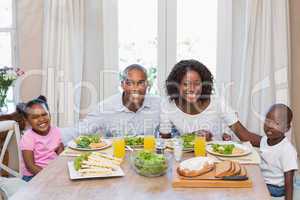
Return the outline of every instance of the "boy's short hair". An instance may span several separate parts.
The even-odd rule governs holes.
[[[287,123],[290,124],[292,121],[293,117],[293,113],[291,109],[287,105],[279,103],[280,104],[275,104],[271,106],[268,112],[271,112],[275,110],[276,109],[281,109],[285,110],[287,118],[285,119],[287,119]]]

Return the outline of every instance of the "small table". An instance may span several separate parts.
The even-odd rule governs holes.
[[[235,199],[244,200],[252,200],[256,199],[267,200],[271,199],[263,179],[260,169],[258,165],[249,165],[248,172],[253,182],[253,188],[172,188],[172,166],[170,166],[166,175],[160,177],[150,178],[138,175],[130,166],[127,158],[122,165],[122,168],[125,173],[125,177],[104,179],[90,179],[74,181],[70,180],[67,166],[67,162],[74,158],[59,156],[56,160],[52,161],[47,168],[46,168],[30,181],[27,186],[20,189],[10,200],[24,199],[28,200],[35,199],[50,199],[61,200],[66,199],[70,200],[87,199],[94,200],[98,199],[121,200],[125,199],[150,200],[164,200],[168,199],[177,200],[187,199],[190,200],[194,199],[223,200],[231,200]]]

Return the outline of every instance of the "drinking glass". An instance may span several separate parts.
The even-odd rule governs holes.
[[[196,157],[199,156],[206,156],[206,140],[205,136],[196,135],[194,143],[194,153]]]
[[[183,152],[183,143],[181,138],[177,136],[177,138],[176,136],[173,140],[173,150],[174,156],[176,161],[179,162],[181,160]]]
[[[125,141],[123,135],[119,134],[115,134],[113,140],[113,153],[115,157],[120,158],[124,158],[126,153],[125,150]]]

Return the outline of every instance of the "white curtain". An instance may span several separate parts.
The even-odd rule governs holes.
[[[84,40],[84,12],[85,14],[84,4],[85,0],[44,0],[44,18],[43,41],[43,59],[42,63],[43,67],[43,71],[42,94],[46,95],[51,111],[53,123],[58,126],[68,126],[73,125],[74,121],[78,120],[80,114],[73,108],[80,107],[81,88],[79,86],[80,82],[82,79],[82,72],[84,60],[83,42]]]
[[[217,81],[218,89],[221,89],[221,94],[226,94],[228,100],[234,108],[238,111],[240,120],[249,129],[255,132],[262,134],[262,126],[266,112],[273,103],[278,102],[289,104],[289,73],[290,69],[289,58],[289,15],[288,0],[247,0],[243,1],[237,0],[220,0],[219,9],[219,31],[218,38],[219,46],[218,50]]]

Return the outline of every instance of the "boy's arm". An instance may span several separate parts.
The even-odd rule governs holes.
[[[241,121],[239,121],[234,124],[230,126],[230,128],[237,136],[241,141],[250,141],[253,146],[255,146],[259,147],[262,136],[256,134],[248,131],[240,122]]]
[[[285,200],[292,200],[293,198],[293,184],[294,170],[290,170],[292,171],[284,172],[285,188]]]
[[[28,171],[35,175],[41,171],[43,169],[39,166],[35,165],[33,151],[27,150],[22,150],[23,160],[24,158],[25,165]]]
[[[58,155],[63,152],[64,148],[64,147],[63,143],[58,144],[60,145],[55,149],[56,154]]]

